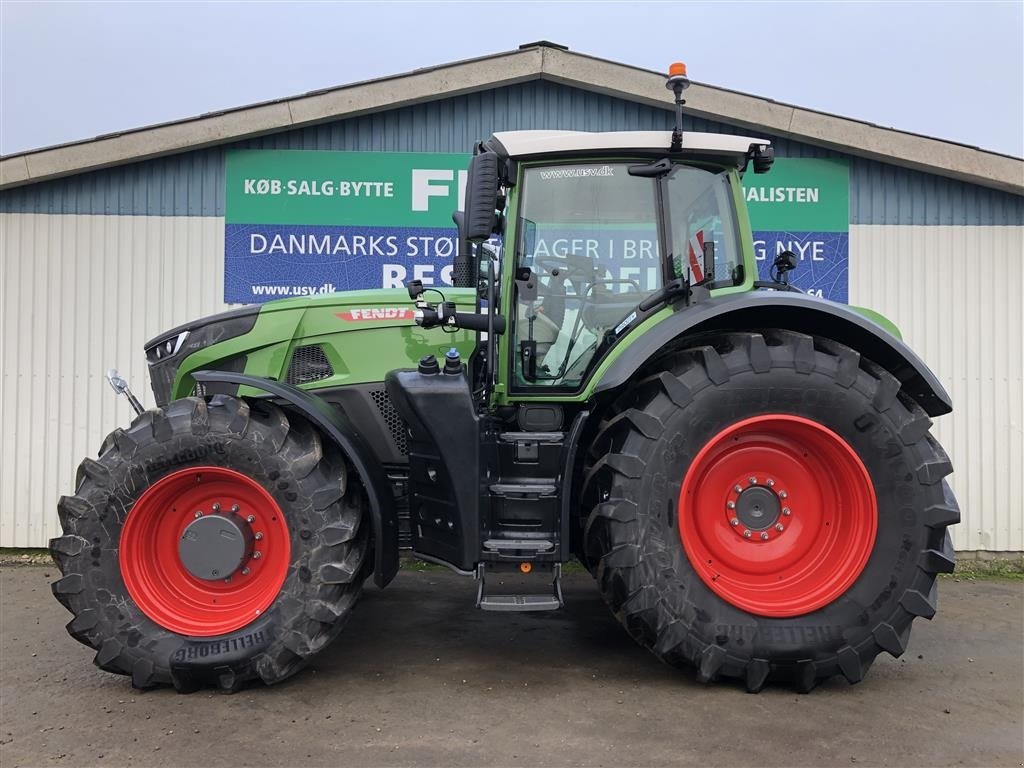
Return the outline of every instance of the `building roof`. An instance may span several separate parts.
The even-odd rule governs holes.
[[[574,52],[545,41],[523,45],[517,50],[466,60],[267,102],[51,147],[0,157],[0,190],[71,175],[385,110],[540,79],[670,110],[674,108],[672,93],[664,87],[666,75]],[[979,148],[884,127],[695,82],[687,92],[687,112],[693,116],[788,138],[879,161],[1024,195],[1024,160]]]

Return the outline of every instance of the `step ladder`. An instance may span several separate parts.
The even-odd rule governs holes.
[[[557,610],[564,605],[561,587],[561,563],[556,563],[553,567],[552,594],[486,594],[486,564],[482,562],[478,565],[475,576],[478,582],[478,588],[476,606],[482,610],[510,612],[541,611]]]

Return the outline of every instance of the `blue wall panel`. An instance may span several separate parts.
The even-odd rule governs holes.
[[[496,131],[539,128],[585,130],[671,130],[672,112],[536,79],[526,83],[260,137],[213,148],[194,151],[35,184],[0,192],[0,212],[199,216],[219,216],[224,214],[224,151],[230,147],[278,149],[443,152],[468,152],[473,143]],[[852,224],[1024,225],[1024,197],[763,134],[774,141],[779,156],[849,158],[851,179],[850,220]],[[752,133],[748,130],[689,117],[686,129],[728,133]]]

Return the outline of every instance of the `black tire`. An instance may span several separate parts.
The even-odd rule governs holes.
[[[944,478],[953,470],[946,455],[929,433],[930,419],[901,388],[897,379],[853,350],[830,340],[779,330],[726,333],[699,339],[659,356],[614,404],[596,433],[583,490],[584,509],[591,509],[582,540],[602,595],[630,635],[670,665],[696,667],[699,681],[735,677],[755,692],[769,681],[788,682],[804,693],[824,679],[841,673],[851,684],[860,681],[881,650],[897,656],[904,652],[914,617],[932,618],[936,609],[936,574],[954,569],[954,554],[946,527],[959,521],[959,508]],[[854,449],[870,475],[878,505],[877,535],[864,569],[843,595],[813,612],[791,618],[766,618],[737,608],[708,588],[692,567],[680,539],[676,517],[681,481],[698,451],[722,429],[745,418],[766,413],[786,413],[810,419],[833,430]]]
[[[79,466],[75,495],[62,497],[57,508],[65,535],[52,540],[49,548],[64,577],[52,584],[53,595],[75,616],[66,627],[73,638],[97,650],[94,662],[103,670],[131,676],[133,687],[146,688],[167,683],[186,693],[210,684],[231,692],[253,678],[272,685],[290,676],[341,632],[364,582],[360,575],[367,551],[366,501],[362,486],[335,446],[326,442],[305,420],[268,403],[217,395],[208,401],[194,397],[172,402],[165,408],[143,412],[126,430],[117,429],[103,442],[98,460],[86,459]],[[160,477],[191,466],[216,466],[236,470],[255,480],[271,494],[286,518],[291,554],[282,589],[259,618],[236,631],[214,637],[189,637],[169,631],[148,618],[128,594],[119,565],[119,540],[124,523],[137,498]]]

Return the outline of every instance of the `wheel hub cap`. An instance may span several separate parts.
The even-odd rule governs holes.
[[[751,486],[740,493],[736,502],[736,515],[741,526],[754,531],[761,531],[774,526],[781,513],[781,504],[777,495],[770,488],[763,486]]]
[[[254,538],[252,528],[241,518],[234,515],[215,515],[197,517],[185,528],[178,545],[179,558],[187,571],[197,578],[211,581],[225,578],[233,574],[252,553]]]

